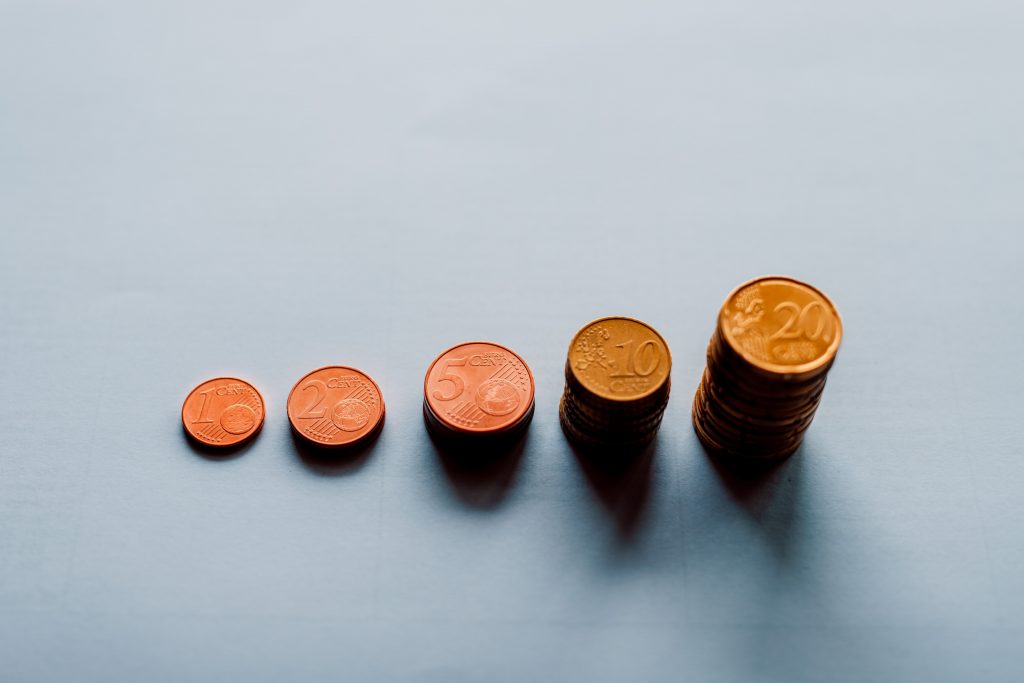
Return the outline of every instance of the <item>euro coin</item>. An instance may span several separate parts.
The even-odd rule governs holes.
[[[379,387],[368,375],[354,368],[343,366],[328,366],[310,372],[298,381],[289,394],[287,405],[288,418],[294,433],[311,444],[329,448],[342,448],[360,445],[375,437],[383,425],[385,413],[384,403]]]
[[[492,342],[465,342],[452,347],[441,353],[429,366],[424,381],[424,416],[429,428],[440,437],[471,439],[515,435],[527,427],[534,413],[535,389],[533,375],[524,360],[511,349]]]
[[[242,379],[223,377],[205,381],[191,391],[184,401],[181,412],[183,426],[188,436],[203,445],[215,448],[236,447],[252,439],[260,430],[264,422],[265,406],[262,396],[252,385]]]
[[[812,376],[829,368],[839,347],[842,335],[841,320],[832,302],[820,290],[792,278],[768,276],[756,279],[740,286],[729,295],[719,314],[719,329],[724,342],[723,352],[739,356],[751,370],[758,372],[772,381],[780,376],[786,379]]]
[[[651,396],[668,381],[671,369],[671,358],[667,343],[652,327],[638,320],[625,317],[607,317],[593,321],[580,330],[573,339],[568,352],[568,377],[590,395],[612,404],[632,403]]]
[[[559,409],[559,416],[563,431],[570,440],[589,449],[605,449],[624,451],[641,448],[654,439],[660,426],[670,393],[671,356],[667,343],[652,327],[641,321],[625,317],[607,317],[593,321],[579,330],[570,343],[565,370],[566,381]]]

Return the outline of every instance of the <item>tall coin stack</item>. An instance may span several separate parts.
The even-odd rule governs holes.
[[[566,383],[560,406],[560,422],[567,437],[578,445],[589,449],[613,451],[640,450],[656,436],[669,397],[670,387],[671,355],[664,339],[650,326],[638,320],[625,317],[608,317],[593,321],[579,331],[570,344],[565,371]]]
[[[733,291],[722,306],[707,352],[707,365],[694,400],[692,416],[695,432],[708,451],[745,463],[771,462],[787,457],[797,450],[820,402],[828,372],[834,361],[842,336],[842,324],[835,307],[825,294],[805,283],[786,277],[767,276],[747,282]]]

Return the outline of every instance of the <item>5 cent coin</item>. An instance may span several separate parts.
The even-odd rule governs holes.
[[[493,435],[510,433],[526,426],[533,414],[535,389],[532,373],[522,358],[508,348],[489,342],[466,342],[450,348],[437,357],[428,369],[424,382],[424,408],[429,424],[445,435]]]

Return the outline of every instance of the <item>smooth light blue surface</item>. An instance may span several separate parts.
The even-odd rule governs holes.
[[[0,677],[5,681],[355,680],[802,681],[1022,681],[1024,620],[1024,430],[1020,417],[1024,144],[1024,9],[1015,2],[435,3],[1,2],[0,29]],[[734,284],[763,273],[791,273],[828,291],[844,316],[846,338],[804,450],[762,481],[736,482],[710,464],[690,429],[689,406],[719,304]],[[649,320],[673,347],[673,396],[654,456],[616,479],[573,456],[556,423],[566,346],[586,320],[618,312]],[[438,351],[465,339],[494,339],[519,351],[537,376],[537,413],[521,455],[482,475],[452,466],[426,439],[420,412],[423,372]],[[309,369],[332,362],[361,367],[380,383],[389,412],[384,433],[365,459],[333,467],[299,457],[288,432],[283,403],[292,384]],[[259,440],[236,458],[215,462],[192,451],[180,432],[179,405],[194,384],[221,373],[247,377],[265,393],[269,417]]]

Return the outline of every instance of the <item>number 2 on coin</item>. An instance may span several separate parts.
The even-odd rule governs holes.
[[[314,413],[314,409],[322,403],[326,395],[327,391],[326,384],[322,381],[314,378],[302,387],[302,391],[311,388],[315,389],[316,393],[316,398],[313,404],[309,406],[297,417],[304,419],[311,419],[324,417],[326,409],[322,408]]]

